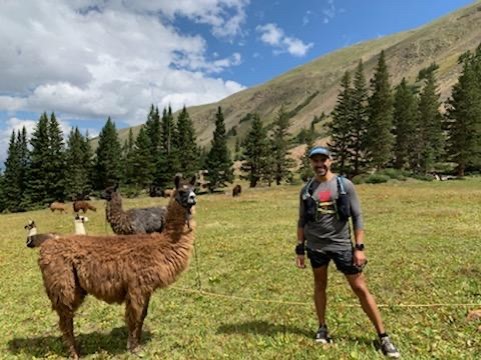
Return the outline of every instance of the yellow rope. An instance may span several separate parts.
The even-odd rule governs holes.
[[[263,303],[276,304],[293,305],[312,306],[312,303],[308,302],[285,301],[279,300],[273,300],[254,298],[245,297],[215,293],[202,290],[182,288],[174,286],[169,287],[179,291],[190,293],[195,293],[207,296],[222,298],[226,299],[246,301]],[[395,307],[402,308],[421,308],[444,307],[470,307],[481,306],[481,303],[433,303],[431,304],[378,304],[378,307],[383,308]],[[334,306],[343,307],[359,307],[359,304],[333,304]]]

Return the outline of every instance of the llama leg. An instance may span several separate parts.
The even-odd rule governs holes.
[[[75,342],[73,327],[73,315],[59,311],[57,311],[59,316],[59,326],[62,333],[64,342],[68,349],[73,360],[79,359],[79,352]]]
[[[141,316],[140,324],[139,324],[136,336],[137,338],[137,342],[140,343],[143,325],[143,324],[148,312],[148,308],[150,299],[150,296],[148,296],[144,302],[142,311]]]
[[[143,307],[142,308],[141,303],[136,297],[128,296],[126,302],[126,309],[125,318],[128,329],[128,342],[127,347],[129,351],[134,352],[138,346],[137,330],[140,324]]]

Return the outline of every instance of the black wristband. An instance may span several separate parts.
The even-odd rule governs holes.
[[[295,253],[298,255],[305,255],[305,248],[304,243],[300,243],[296,245],[295,249]]]

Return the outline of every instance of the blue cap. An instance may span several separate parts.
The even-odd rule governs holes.
[[[311,149],[309,153],[309,158],[310,158],[315,155],[324,155],[330,157],[331,157],[331,153],[327,148],[320,146],[316,146]]]

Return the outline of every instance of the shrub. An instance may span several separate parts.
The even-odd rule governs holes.
[[[405,181],[409,175],[408,172],[402,170],[390,168],[389,168],[378,171],[376,174],[388,176],[389,178],[402,181]]]
[[[377,173],[370,175],[366,178],[365,182],[369,184],[373,184],[384,183],[390,180],[390,178],[389,176]]]

